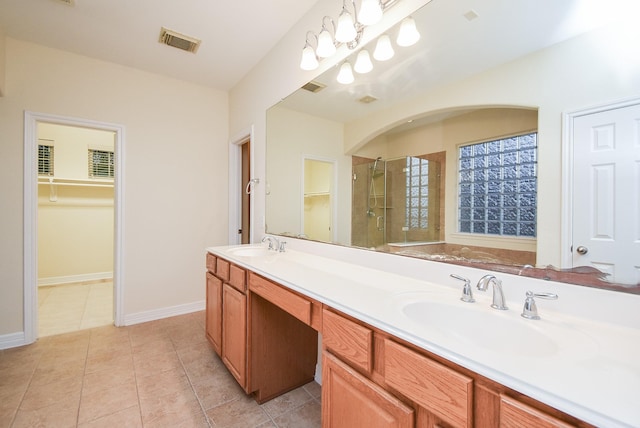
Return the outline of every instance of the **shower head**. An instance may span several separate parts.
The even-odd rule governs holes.
[[[383,158],[380,157],[377,157],[374,162],[373,169],[374,172],[376,170],[378,161],[379,161]]]

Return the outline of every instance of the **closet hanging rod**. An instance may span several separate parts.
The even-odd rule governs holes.
[[[113,183],[97,182],[90,182],[86,181],[82,182],[61,182],[50,180],[45,181],[38,181],[38,185],[46,185],[69,186],[93,187],[114,187]]]

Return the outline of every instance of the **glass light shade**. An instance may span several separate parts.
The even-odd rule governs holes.
[[[342,65],[337,76],[337,81],[342,84],[349,84],[353,82],[354,81],[354,77],[351,66],[349,62],[346,62],[342,64]]]
[[[300,66],[301,70],[313,70],[317,68],[319,64],[315,53],[313,49],[310,45],[306,45],[303,50],[302,55]]]
[[[368,73],[373,69],[373,65],[368,51],[364,49],[358,53],[356,61],[354,65],[354,71],[361,74]]]
[[[354,21],[350,13],[344,8],[339,17],[336,31],[335,36],[336,40],[341,43],[345,43],[350,42],[356,38],[357,34]]]
[[[420,38],[420,34],[417,30],[415,22],[412,17],[406,17],[402,22],[399,31],[396,43],[400,46],[405,47],[411,46],[417,42]]]
[[[358,20],[361,24],[366,25],[371,25],[375,24],[380,21],[383,15],[383,11],[381,6],[379,0],[362,0],[362,1],[358,15]]]
[[[336,48],[332,36],[327,29],[323,29],[320,33],[318,37],[318,45],[316,51],[317,55],[322,58],[326,58],[331,56],[335,54]]]
[[[385,61],[391,59],[395,53],[391,44],[391,41],[388,35],[384,34],[385,35],[380,36],[377,42],[373,55],[376,60],[381,61]]]

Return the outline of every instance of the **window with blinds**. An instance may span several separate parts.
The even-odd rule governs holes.
[[[38,147],[38,175],[54,176],[54,149],[53,145],[39,144]]]
[[[459,147],[459,232],[482,234],[524,237],[536,237],[537,173],[537,132],[508,138],[463,146]]]
[[[88,149],[88,176],[91,178],[114,178],[114,152],[110,151],[93,149]]]

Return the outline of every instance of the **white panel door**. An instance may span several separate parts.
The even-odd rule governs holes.
[[[607,281],[625,284],[640,284],[640,103],[576,117],[573,122],[573,163],[574,167],[573,188],[573,267],[589,265],[609,274]]]

